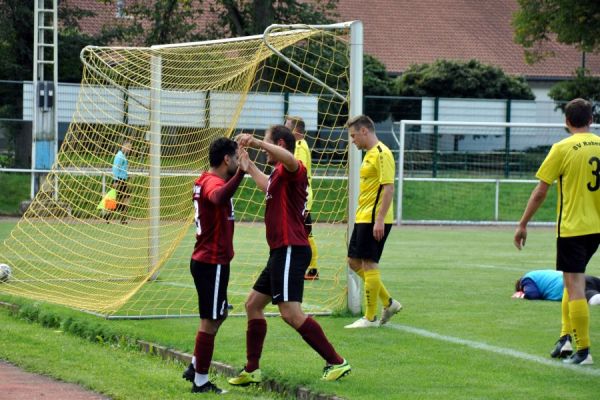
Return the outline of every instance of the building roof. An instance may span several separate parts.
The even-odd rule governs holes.
[[[546,48],[555,52],[555,56],[532,65],[525,63],[523,48],[513,41],[512,15],[518,8],[517,0],[339,0],[338,11],[341,20],[362,20],[364,27],[364,51],[380,59],[391,73],[401,73],[412,64],[431,63],[438,59],[468,60],[473,59],[499,67],[508,74],[519,75],[535,79],[560,79],[572,76],[575,69],[581,65],[582,53],[573,47],[552,43]],[[600,75],[600,54],[586,54],[586,67],[595,75]]]
[[[582,53],[572,46],[550,43],[546,46],[547,50],[553,51],[555,55],[532,65],[526,64],[523,48],[513,41],[512,14],[519,8],[516,0],[339,0],[337,11],[339,21],[362,20],[364,28],[364,51],[382,61],[390,74],[400,74],[412,64],[431,63],[438,59],[465,60],[476,59],[483,63],[493,65],[512,75],[522,75],[531,80],[562,79],[573,76],[574,70],[582,65]],[[81,27],[84,32],[98,33],[105,24],[118,22],[115,3],[107,5],[93,0],[70,0],[70,4],[94,11],[97,17],[81,19]],[[586,54],[586,66],[593,75],[600,76],[600,54]],[[204,26],[211,17],[206,10],[199,25]]]

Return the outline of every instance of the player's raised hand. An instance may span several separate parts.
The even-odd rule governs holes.
[[[247,172],[250,167],[250,165],[252,162],[249,157],[249,155],[245,148],[240,147],[238,150],[238,156],[239,168],[243,171]]]
[[[517,248],[517,249],[521,250],[525,245],[527,237],[527,232],[526,228],[525,228],[518,226],[515,232],[514,239],[514,244]]]
[[[252,134],[242,133],[235,137],[235,141],[242,147],[248,147],[248,146],[252,147],[256,140],[255,139]]]

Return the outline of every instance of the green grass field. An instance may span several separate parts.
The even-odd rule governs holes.
[[[350,331],[342,327],[356,318],[346,315],[317,318],[337,350],[353,365],[352,374],[340,382],[326,383],[319,380],[323,362],[302,340],[299,335],[277,318],[271,318],[261,366],[263,375],[296,385],[304,385],[318,392],[333,394],[350,399],[522,399],[596,399],[600,390],[600,366],[569,367],[551,359],[548,354],[560,330],[560,304],[556,302],[530,301],[510,299],[515,279],[530,269],[553,268],[555,250],[552,228],[531,228],[526,248],[519,253],[512,245],[513,227],[420,227],[406,226],[392,229],[381,264],[383,279],[391,293],[403,303],[405,309],[382,329]],[[109,321],[56,307],[50,307],[83,320],[88,320],[126,334],[190,352],[198,322],[196,318],[134,321]],[[214,360],[242,367],[245,356],[245,318],[235,317],[227,320],[217,338]],[[591,307],[591,326],[592,354],[600,340],[600,307]],[[91,377],[85,382],[86,386],[102,391],[107,385],[122,387],[119,376],[112,383]],[[595,256],[588,268],[588,274],[600,275],[600,256]],[[19,359],[18,354],[1,346],[0,358]],[[0,224],[0,237],[6,237],[14,223],[4,222]],[[124,390],[118,398],[138,398]],[[115,369],[124,361],[114,357]],[[174,368],[172,380],[181,380]],[[34,356],[43,359],[44,353]]]

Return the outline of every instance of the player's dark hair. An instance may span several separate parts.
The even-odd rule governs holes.
[[[215,139],[210,145],[209,150],[209,163],[211,167],[217,167],[223,162],[225,155],[234,156],[239,145],[235,141],[224,137]]]
[[[291,131],[291,130],[283,125],[272,125],[269,129],[273,143],[277,144],[280,139],[283,139],[285,144],[286,149],[292,153],[294,153],[295,149],[295,144],[296,140]]]
[[[577,98],[569,102],[565,107],[565,116],[570,125],[575,128],[580,128],[585,127],[590,125],[592,119],[593,113],[592,106],[590,102],[586,100],[581,98]]]
[[[523,288],[521,282],[521,278],[520,278],[516,280],[515,285],[515,292],[522,291]]]
[[[292,131],[296,130],[304,135],[305,131],[305,123],[301,117],[293,116],[287,116],[286,119],[287,120],[291,121],[292,128],[291,129]]]
[[[359,115],[354,117],[349,120],[348,121],[346,125],[348,129],[352,127],[356,128],[354,129],[367,128],[370,132],[375,132],[375,127],[374,123],[371,118],[365,115]]]

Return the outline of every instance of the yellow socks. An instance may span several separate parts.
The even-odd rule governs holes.
[[[383,307],[387,307],[386,308],[390,305],[391,297],[389,293],[386,288],[380,280],[379,298],[382,303]]]
[[[572,334],[570,314],[569,313],[569,299],[567,289],[565,286],[563,293],[562,301],[561,306],[561,330],[560,337],[567,335],[571,335]]]
[[[376,269],[374,270],[370,270],[364,271],[364,275],[365,307],[365,317],[371,321],[376,317],[377,301],[381,286],[380,271]]]
[[[573,335],[577,350],[585,349],[590,347],[589,328],[589,308],[586,299],[584,298],[570,301],[568,305]]]
[[[310,263],[308,268],[311,269],[318,269],[317,263],[318,257],[318,252],[317,248],[316,243],[312,234],[311,233],[308,237],[309,244],[312,252],[312,255]]]
[[[378,296],[380,300],[382,303],[383,307],[388,307],[390,303],[391,297],[391,296],[381,281],[380,277],[380,273],[379,275],[380,288],[379,291]],[[365,280],[365,272],[363,269],[359,269],[361,270],[355,271],[364,282]]]

